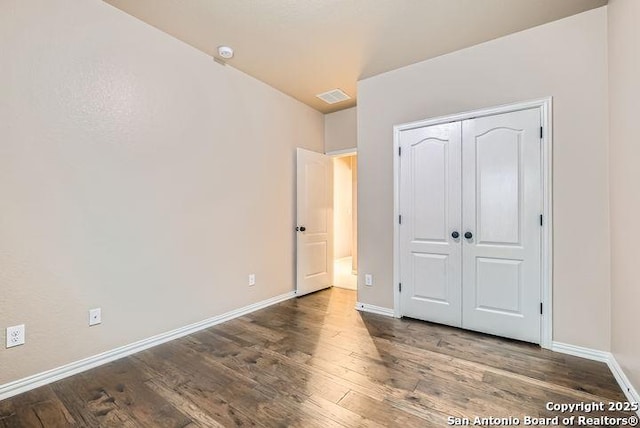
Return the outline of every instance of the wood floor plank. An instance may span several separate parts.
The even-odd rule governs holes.
[[[384,426],[390,426],[394,425],[401,426],[428,426],[428,422],[421,418],[393,407],[388,401],[378,401],[366,395],[354,391],[350,391],[340,400],[339,405],[359,414],[366,414],[366,417]],[[444,421],[444,417],[442,420],[435,420],[430,422],[439,424]]]
[[[225,395],[196,385],[192,381],[176,385],[165,384],[165,378],[159,377],[147,381],[147,385],[168,401],[189,414],[193,419],[204,427],[224,426],[263,427],[265,426],[240,410],[230,403]]]
[[[75,383],[71,402],[67,406],[89,423],[104,426],[133,426],[180,427],[189,426],[191,419],[185,415],[145,385],[146,377],[142,376],[130,359],[123,359],[82,374],[75,378],[71,378]],[[67,394],[68,390],[56,388],[62,394]],[[69,403],[69,396],[64,397]]]
[[[185,401],[193,404],[197,409],[224,426],[265,426],[257,421],[253,420],[250,414],[246,414],[239,409],[230,402],[235,395],[253,391],[254,383],[242,377],[230,377],[225,373],[217,372],[211,367],[194,351],[185,352],[175,340],[158,353],[155,349],[137,354],[133,360],[139,370],[150,376],[150,387],[160,393],[169,401],[175,402],[179,400],[174,395],[182,397]]]
[[[266,383],[281,391],[288,390],[306,396],[316,395],[335,403],[347,393],[349,388],[343,387],[325,379],[314,378],[307,372],[299,370],[296,358],[290,359],[289,355],[279,359],[264,353],[257,344],[255,347],[240,349],[236,352],[231,353],[218,360],[224,365],[258,382]],[[210,351],[210,344],[205,341],[194,346],[206,353]],[[213,353],[204,355],[215,355]]]
[[[459,341],[454,336],[443,338],[435,345],[431,338],[424,342],[414,335],[406,337],[396,333],[392,338],[388,333],[378,334],[374,332],[372,337],[385,340],[396,345],[425,350],[489,367],[506,371],[544,382],[552,380],[553,384],[598,396],[619,400],[624,398],[615,381],[608,370],[606,364],[578,359],[584,367],[577,367],[579,362],[573,361],[568,364],[564,358],[560,359],[553,353],[538,348],[537,355],[531,355],[532,344],[519,344],[526,351],[521,353],[513,349],[503,349],[495,345],[489,346],[485,343],[477,343],[472,340]],[[459,330],[457,334],[468,334],[470,339],[481,335]],[[594,375],[585,377],[578,375],[586,372]],[[514,341],[505,340],[506,344],[513,346]],[[553,359],[545,358],[552,353]],[[602,380],[603,375],[607,380]]]
[[[77,422],[79,426],[130,427],[135,427],[136,423],[132,416],[120,410],[114,402],[113,398],[108,396],[105,392],[100,389],[91,389],[85,379],[85,374],[80,374],[57,382],[52,385],[52,388]]]
[[[513,417],[525,415],[549,417],[558,414],[545,409],[545,402],[571,403],[595,401],[624,400],[624,396],[605,364],[547,351],[533,345],[415,320],[397,319],[354,311],[355,293],[347,290],[329,289],[297,299],[292,299],[114,362],[0,402],[0,427],[253,427],[438,427],[446,425],[447,417]],[[604,412],[608,416],[630,416],[623,412]]]
[[[76,422],[67,409],[50,387],[45,386],[21,395],[11,400],[5,400],[0,402],[0,427],[40,427],[48,424],[61,427],[75,426]]]
[[[161,396],[170,403],[177,409],[183,413],[189,415],[192,420],[200,426],[204,427],[219,428],[224,428],[224,425],[214,418],[188,398],[174,390],[169,388],[160,381],[155,379],[152,379],[145,382],[145,385]]]
[[[306,400],[301,404],[304,408],[315,413],[320,413],[326,416],[340,426],[347,427],[364,427],[381,428],[389,425],[384,425],[372,420],[369,414],[355,412],[348,408],[335,403],[318,396],[313,395]]]

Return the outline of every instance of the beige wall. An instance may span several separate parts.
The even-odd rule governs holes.
[[[325,153],[344,150],[355,149],[357,144],[357,114],[356,107],[347,109],[325,115]]]
[[[601,8],[361,81],[358,88],[359,270],[358,298],[361,302],[389,308],[393,307],[392,263],[393,259],[393,125],[453,113],[550,96],[554,96],[554,181],[554,340],[607,351],[610,346],[610,292],[608,188],[607,35],[606,8]],[[375,285],[366,288],[363,281],[365,272],[373,274]]]
[[[609,72],[610,118],[611,241],[612,313],[612,352],[636,388],[640,388],[640,335],[637,330],[640,325],[640,282],[638,273],[640,229],[640,142],[640,80],[640,2],[636,0],[611,0],[609,4]]]
[[[353,205],[351,155],[333,159],[334,167],[334,257],[337,259],[352,256],[352,237],[353,230],[352,217],[353,214],[352,203]]]
[[[0,384],[45,370],[294,290],[294,174],[296,145],[323,152],[323,115],[235,69],[218,65],[211,58],[98,0],[8,0],[0,2],[0,201],[0,328],[26,322],[27,345],[9,349],[0,348]],[[103,324],[89,329],[87,309],[102,307]],[[248,288],[246,275],[257,273],[257,286]]]

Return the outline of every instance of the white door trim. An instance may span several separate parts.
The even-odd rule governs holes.
[[[356,155],[357,155],[357,148],[351,148],[347,149],[344,149],[325,152],[326,155],[331,156],[336,158],[349,156]]]
[[[547,349],[552,348],[553,316],[552,292],[553,252],[552,179],[552,97],[540,99],[482,109],[407,123],[394,126],[394,160],[393,164],[394,172],[394,258],[393,262],[394,314],[397,318],[401,317],[399,282],[400,276],[400,233],[398,220],[400,213],[399,187],[400,183],[400,163],[399,158],[400,132],[416,128],[498,114],[534,108],[540,108],[543,131],[542,140],[542,177],[543,207],[542,247],[541,262],[542,276],[541,292],[543,307],[543,313],[541,319],[541,337],[540,346]]]

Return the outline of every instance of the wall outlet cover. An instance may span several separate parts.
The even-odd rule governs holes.
[[[7,327],[6,332],[6,347],[9,348],[20,345],[23,345],[25,342],[25,325],[25,324]]]
[[[91,326],[101,324],[101,308],[96,308],[94,309],[90,309],[89,312],[89,326]]]
[[[374,285],[373,284],[373,279],[371,274],[365,274],[365,285],[370,286]]]
[[[252,286],[256,284],[256,275],[254,274],[250,274],[248,280],[249,286]]]

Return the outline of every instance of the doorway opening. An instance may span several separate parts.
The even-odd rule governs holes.
[[[335,156],[333,160],[334,210],[334,271],[333,286],[353,290],[357,290],[357,156],[354,152]]]

